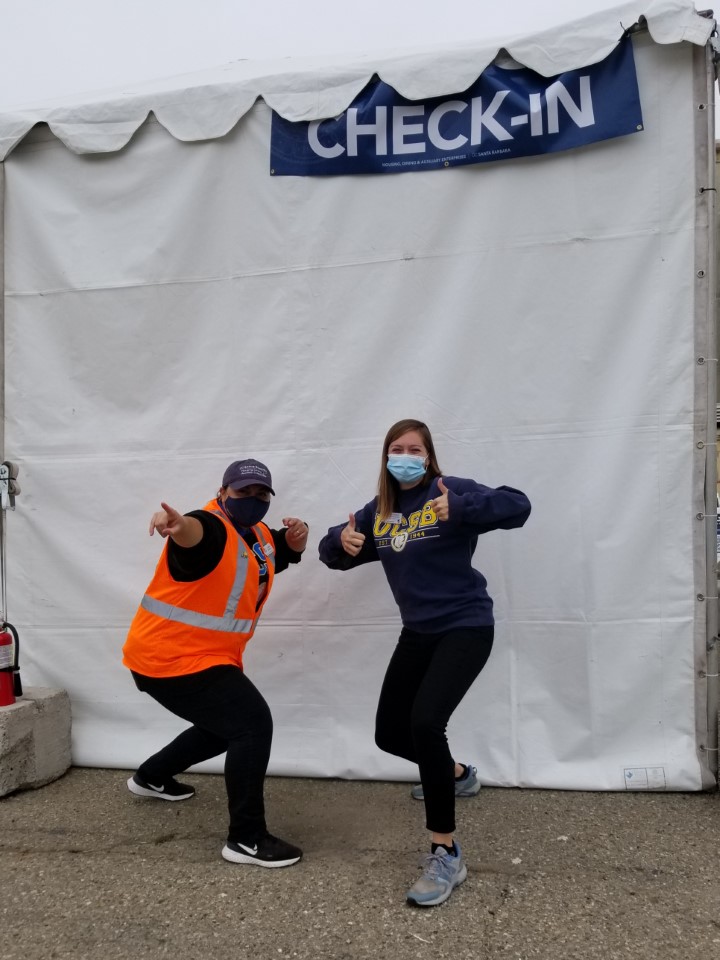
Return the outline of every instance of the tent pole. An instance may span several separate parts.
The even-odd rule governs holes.
[[[4,162],[0,162],[0,462],[5,461],[5,328],[5,177],[5,171]],[[0,510],[0,544],[4,543],[5,531],[5,510]],[[7,618],[7,611],[3,609],[1,613],[2,618]]]
[[[1,294],[0,299],[0,459],[5,460],[5,327],[5,317],[4,313],[5,299],[5,261],[4,257],[5,247],[5,238],[4,234],[5,218],[5,170],[4,163],[0,161],[0,290]],[[2,519],[2,511],[0,511],[0,522]]]
[[[706,574],[704,589],[705,598],[706,658],[704,666],[707,716],[707,766],[717,782],[718,766],[718,598],[716,522],[717,510],[717,316],[716,312],[718,271],[717,267],[716,224],[714,97],[715,71],[712,46],[708,45],[694,51],[696,87],[695,105],[698,206],[699,217],[696,226],[696,270],[698,286],[696,300],[696,321],[705,331],[705,344],[698,343],[702,355],[697,358],[698,370],[705,379],[706,421],[704,425],[705,480],[704,487],[705,570]]]

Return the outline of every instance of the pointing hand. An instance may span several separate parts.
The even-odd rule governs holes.
[[[152,536],[155,530],[164,538],[169,535],[172,536],[180,532],[184,523],[184,517],[166,503],[161,502],[162,510],[153,514],[149,526],[149,534]]]

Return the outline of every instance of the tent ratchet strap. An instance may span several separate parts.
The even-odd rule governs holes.
[[[3,624],[7,622],[7,571],[6,548],[6,510],[15,510],[15,497],[21,492],[17,479],[19,471],[18,465],[11,461],[4,461],[0,466],[0,601]]]

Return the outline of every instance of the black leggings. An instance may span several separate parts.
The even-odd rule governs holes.
[[[193,674],[164,678],[152,678],[133,673],[136,686],[170,711],[194,725],[138,767],[138,773],[145,781],[159,785],[197,763],[227,752],[224,769],[230,817],[228,839],[252,845],[267,832],[264,811],[264,780],[270,755],[273,727],[270,709],[260,693],[239,667],[221,664]]]
[[[488,660],[493,644],[494,626],[451,629],[443,633],[423,634],[404,627],[386,672],[377,709],[375,741],[380,749],[418,764],[425,800],[427,829],[437,833],[454,833],[455,827],[454,761],[449,749],[445,731],[449,719]]]

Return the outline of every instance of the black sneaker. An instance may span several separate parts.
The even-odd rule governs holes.
[[[172,801],[189,799],[195,795],[194,787],[179,782],[172,778],[168,779],[161,785],[157,786],[149,783],[135,773],[127,782],[128,789],[135,795],[143,797],[152,797]]]
[[[222,851],[223,858],[233,863],[254,864],[262,867],[275,868],[293,865],[301,859],[302,851],[297,847],[271,835],[267,834],[252,845],[248,845],[228,840]]]

